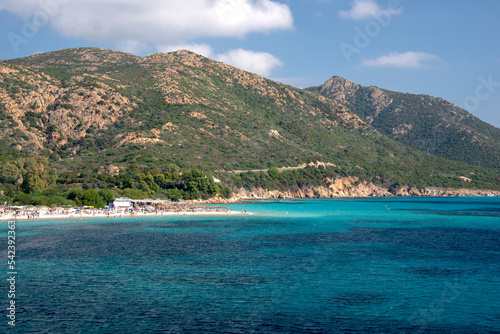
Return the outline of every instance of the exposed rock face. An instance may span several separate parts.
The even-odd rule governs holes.
[[[382,197],[393,196],[387,190],[365,182],[356,184],[359,179],[350,177],[346,178],[329,179],[325,180],[325,186],[320,186],[292,191],[280,192],[282,191],[271,191],[261,188],[250,191],[244,189],[240,189],[236,197],[243,198],[335,198],[358,197]]]
[[[489,197],[500,196],[500,191],[461,189],[428,188],[402,187],[391,192],[388,189],[377,186],[371,183],[358,183],[357,178],[350,177],[346,178],[329,179],[325,180],[326,185],[322,186],[283,192],[277,190],[273,191],[261,188],[249,190],[241,189],[229,199],[225,199],[217,197],[208,200],[204,203],[235,203],[243,200],[256,199],[286,199],[341,198],[357,198],[380,197],[479,197]]]
[[[318,89],[320,94],[331,98],[335,101],[343,105],[345,105],[349,100],[353,99],[358,91],[363,88],[363,86],[353,83],[342,77],[334,76]],[[372,108],[378,113],[392,103],[393,99],[388,96],[381,88],[371,86],[367,88],[368,95],[367,98]]]
[[[0,82],[13,82],[0,89],[0,103],[4,109],[12,118],[14,122],[8,127],[3,135],[13,134],[14,129],[20,130],[26,137],[24,141],[32,143],[41,148],[49,141],[61,146],[65,144],[69,138],[77,140],[86,136],[90,129],[103,129],[113,123],[126,112],[130,111],[134,105],[130,100],[108,85],[98,81],[95,77],[88,75],[74,77],[66,82],[62,82],[40,72],[25,67],[0,63]]]
[[[331,98],[336,101],[346,101],[353,96],[355,92],[361,88],[361,86],[357,84],[351,82],[344,78],[340,77],[334,76],[327,81],[320,89],[319,92],[323,95],[327,95]]]
[[[393,99],[388,96],[383,90],[377,87],[368,87],[369,97],[370,98],[372,107],[376,110],[377,114],[379,112],[388,106],[393,102]]]
[[[98,174],[108,174],[112,176],[116,176],[120,174],[120,168],[116,166],[112,165],[107,165],[109,166],[101,166],[98,171]]]
[[[500,196],[500,191],[481,190],[465,189],[456,189],[434,188],[425,188],[407,187],[407,186],[399,189],[393,194],[397,196],[412,197],[478,197],[489,197]]]

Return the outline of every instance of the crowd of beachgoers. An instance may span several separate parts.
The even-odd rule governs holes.
[[[89,218],[96,217],[128,217],[152,215],[192,215],[215,214],[230,214],[241,213],[238,211],[231,211],[228,207],[212,206],[180,205],[168,207],[146,206],[123,208],[95,208],[86,206],[82,207],[49,207],[17,206],[18,207],[8,206],[4,206],[0,208],[0,220],[37,219],[77,218],[87,217]]]

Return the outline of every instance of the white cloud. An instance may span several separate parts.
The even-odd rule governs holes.
[[[0,0],[0,10],[4,10],[29,18],[46,13],[51,23],[62,36],[74,38],[82,38],[92,41],[120,44],[143,43],[152,45],[182,43],[198,38],[207,37],[242,37],[251,33],[265,33],[276,30],[293,28],[293,19],[291,11],[287,5],[271,0],[125,0],[48,0],[44,1],[32,0]]]
[[[251,72],[264,76],[269,76],[272,70],[283,65],[283,62],[278,58],[270,53],[253,51],[241,49],[233,49],[225,53],[217,55],[216,59],[220,61]]]
[[[160,51],[165,52],[169,52],[182,49],[186,49],[207,57],[220,61],[244,70],[258,74],[265,77],[269,76],[274,69],[283,66],[283,62],[278,58],[270,53],[254,51],[242,49],[233,49],[223,53],[215,53],[210,45],[194,43],[192,44],[167,45],[159,48]]]
[[[26,22],[34,23],[34,31],[50,23],[63,37],[87,39],[92,42],[111,43],[120,50],[135,53],[140,53],[148,50],[171,51],[184,48],[252,72],[267,76],[275,68],[283,64],[279,59],[268,53],[238,49],[215,55],[210,45],[191,43],[190,41],[206,37],[232,37],[241,38],[252,33],[266,33],[277,30],[293,29],[293,18],[290,8],[286,5],[274,0],[99,0],[0,0],[0,11],[5,10],[23,17]]]
[[[412,68],[416,69],[421,68],[430,68],[436,65],[442,65],[443,63],[440,57],[435,55],[423,52],[414,52],[411,51],[403,53],[394,53],[374,59],[364,60],[361,65],[372,67],[385,67],[408,68]]]
[[[402,13],[402,8],[390,8],[386,9],[381,7],[373,0],[354,0],[353,4],[351,9],[347,11],[340,11],[339,14],[341,18],[351,19],[356,20],[361,20],[390,15],[397,15]]]

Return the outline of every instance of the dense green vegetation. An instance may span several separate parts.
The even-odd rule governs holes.
[[[285,191],[295,191],[301,189],[306,189],[317,186],[324,186],[326,178],[333,180],[337,178],[350,177],[357,179],[356,184],[363,182],[369,182],[387,189],[391,191],[403,186],[409,186],[421,188],[434,187],[456,189],[462,188],[479,189],[493,189],[500,190],[500,178],[495,171],[491,170],[486,174],[483,169],[479,175],[472,172],[469,176],[472,182],[466,183],[458,178],[458,174],[449,174],[450,170],[444,170],[437,165],[424,165],[419,172],[412,175],[402,170],[393,171],[396,176],[392,178],[387,178],[387,172],[381,169],[366,170],[361,168],[349,169],[343,169],[336,167],[315,167],[309,166],[303,169],[291,170],[280,172],[275,168],[264,172],[251,172],[239,174],[229,174],[224,180],[236,188],[245,188],[250,190],[256,188]]]
[[[226,198],[231,195],[231,191],[225,184],[215,181],[213,177],[197,169],[182,171],[175,165],[167,166],[166,171],[141,170],[135,165],[131,165],[119,175],[113,176],[106,174],[64,173],[57,175],[55,169],[48,167],[48,160],[42,157],[17,158],[2,156],[0,168],[0,187],[4,201],[10,204],[19,205],[60,205],[104,207],[119,196],[123,196],[135,199],[156,198],[165,198],[175,201],[179,200],[206,199],[218,195]]]
[[[0,179],[1,201],[14,205],[75,206],[85,206],[104,207],[118,197],[122,196],[135,199],[158,198],[176,200],[208,199],[217,195],[228,199],[233,192],[240,188],[252,189],[261,188],[272,190],[291,191],[325,185],[327,179],[333,180],[337,178],[350,177],[358,180],[355,184],[366,181],[393,190],[406,185],[424,188],[429,187],[462,188],[500,190],[500,178],[496,171],[467,166],[456,166],[455,175],[450,168],[444,168],[438,163],[433,165],[432,160],[422,162],[417,172],[412,168],[403,169],[395,167],[391,170],[386,170],[382,167],[365,168],[341,166],[336,167],[308,166],[302,169],[288,170],[280,172],[272,165],[267,171],[259,172],[231,173],[197,169],[183,170],[178,166],[173,164],[164,165],[162,170],[130,164],[117,175],[80,172],[76,173],[64,172],[58,175],[54,168],[49,167],[49,161],[43,157],[28,157],[22,158],[4,155],[0,159]],[[466,170],[471,182],[465,183],[458,178]],[[222,182],[216,182],[214,176]]]

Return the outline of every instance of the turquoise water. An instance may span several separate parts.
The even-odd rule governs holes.
[[[252,214],[237,216],[201,217],[157,217],[17,222],[16,328],[8,327],[5,315],[0,324],[0,332],[37,333],[426,333],[500,333],[500,198],[430,198],[424,199],[317,200],[303,201],[265,201],[231,205],[232,210],[246,210]],[[8,307],[7,284],[4,279],[0,286],[4,309]],[[4,221],[0,243],[7,250],[6,225]]]

